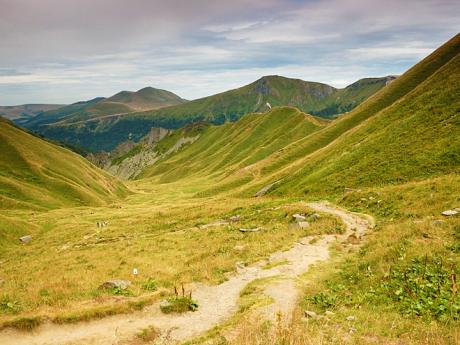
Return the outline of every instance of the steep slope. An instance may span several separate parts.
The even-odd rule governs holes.
[[[290,174],[279,187],[280,193],[294,190],[308,193],[317,190],[340,191],[347,187],[355,187],[403,183],[417,179],[422,179],[441,174],[460,173],[460,45],[457,45],[457,55],[400,100],[381,111],[357,128],[341,137],[329,147],[312,155],[295,174]],[[323,182],[318,187],[318,181]]]
[[[7,106],[0,106],[0,116],[10,120],[14,120],[17,122],[21,121],[25,121],[36,116],[41,113],[52,110],[55,110],[63,107],[65,105],[57,104],[23,104],[25,105]]]
[[[294,106],[307,113],[319,114],[324,117],[332,117],[338,111],[348,111],[388,83],[389,77],[364,80],[344,89],[339,90],[325,84],[304,81],[276,76],[267,76],[243,87],[171,107],[150,111],[95,118],[83,122],[73,123],[60,123],[42,128],[38,131],[47,137],[75,145],[85,147],[94,151],[110,151],[120,143],[129,139],[136,141],[140,140],[152,127],[160,127],[168,129],[176,129],[194,122],[206,121],[215,124],[222,124],[228,121],[235,121],[248,113],[269,110],[268,102],[271,106]]]
[[[376,184],[405,182],[414,178],[421,178],[441,173],[458,172],[460,147],[459,142],[460,77],[459,70],[460,35],[458,35],[351,112],[335,120],[320,130],[287,142],[275,152],[256,162],[247,160],[248,169],[244,169],[235,174],[229,174],[225,180],[219,180],[221,184],[245,185],[246,193],[252,194],[273,182],[280,181],[271,190],[284,194],[318,193],[343,191],[345,187],[367,186]],[[203,160],[210,166],[218,167],[221,154],[212,162],[212,154],[187,164],[181,174],[173,174],[175,170],[181,169],[184,161],[173,156],[151,170],[148,175],[155,176],[161,181],[169,181],[193,175],[191,167]],[[200,157],[193,150],[199,141],[180,154],[185,157]],[[230,140],[228,133],[222,132],[223,141]]]
[[[64,206],[85,205],[100,205],[124,195],[128,192],[123,185],[114,178],[94,166],[80,156],[66,149],[40,139],[18,128],[8,121],[0,119],[0,149],[2,153],[0,157],[0,209],[19,208],[52,208]]]
[[[437,173],[455,171],[458,164],[458,131],[459,87],[460,77],[458,73],[460,46],[460,35],[457,35],[403,75],[348,114],[338,119],[326,128],[288,147],[264,161],[257,168],[266,179],[251,191],[256,190],[269,181],[283,179],[283,182],[276,187],[280,193],[323,191],[340,191],[345,187],[406,181],[415,177],[429,176]]]
[[[158,165],[153,165],[145,170],[139,177],[149,177],[161,174],[161,182],[171,181],[187,176],[205,176],[219,178],[238,172],[242,169],[246,172],[251,172],[250,166],[289,144],[318,130],[327,124],[326,120],[307,115],[294,108],[282,107],[277,107],[266,113],[256,113],[246,115],[239,121],[218,126],[210,126],[201,133],[199,139],[185,149]]]

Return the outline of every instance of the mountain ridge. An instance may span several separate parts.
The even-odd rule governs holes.
[[[40,133],[46,137],[84,147],[92,151],[110,151],[123,141],[130,140],[139,141],[153,127],[162,127],[170,130],[180,128],[190,123],[204,121],[214,124],[222,124],[228,121],[235,121],[247,113],[266,111],[271,106],[295,106],[304,112],[329,117],[353,108],[388,83],[388,77],[376,78],[372,79],[373,83],[354,83],[353,89],[337,89],[325,84],[294,79],[277,76],[265,76],[245,86],[181,104],[150,111],[105,115],[88,119],[82,118],[69,118],[60,123],[50,123],[45,126],[32,126],[31,129]]]

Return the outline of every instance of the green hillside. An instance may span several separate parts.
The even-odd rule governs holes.
[[[18,209],[22,208],[43,209],[77,205],[102,205],[128,193],[126,188],[114,178],[94,166],[80,156],[66,149],[42,140],[16,127],[7,121],[0,119],[0,150],[2,154],[0,158],[0,209]]]
[[[249,145],[220,145],[220,149],[232,148],[215,155],[203,149],[213,147],[215,139],[204,135],[192,145],[179,154],[175,155],[146,171],[144,176],[158,176],[160,181],[171,181],[194,175],[196,171],[205,176],[218,172],[222,184],[245,184],[247,193],[252,194],[264,186],[276,181],[282,181],[271,189],[280,194],[304,194],[320,192],[342,192],[344,188],[406,182],[416,178],[425,178],[438,174],[458,171],[460,146],[457,139],[460,135],[458,110],[460,105],[460,55],[460,36],[457,36],[348,114],[343,116],[309,135],[288,135],[288,139],[269,155],[259,156],[246,150],[256,150]],[[251,165],[247,171],[226,171],[227,165],[221,163],[224,157],[237,157],[240,155],[258,158],[242,160],[240,168]],[[262,135],[267,143],[278,139],[279,133],[268,127]],[[224,128],[218,137],[223,142],[232,142],[232,133]],[[279,118],[287,117],[290,110],[281,108],[277,110]],[[199,171],[195,167],[206,167]],[[200,151],[207,152],[200,156]]]
[[[154,165],[144,171],[140,178],[162,174],[161,182],[173,180],[181,177],[194,175],[221,178],[239,171],[265,158],[289,144],[307,136],[325,126],[328,121],[305,114],[295,108],[277,107],[266,113],[255,113],[246,115],[236,122],[217,126],[207,127],[200,135],[199,139],[194,143],[158,166]],[[158,144],[162,145],[166,138]]]
[[[393,77],[363,79],[344,89],[336,89],[328,85],[277,76],[267,76],[243,87],[175,106],[144,112],[135,112],[118,116],[94,118],[85,122],[72,123],[72,117],[67,118],[65,123],[58,123],[48,126],[34,129],[45,136],[60,141],[87,148],[93,151],[110,151],[120,143],[129,138],[136,141],[140,140],[152,127],[161,127],[169,129],[177,129],[190,123],[204,121],[217,125],[230,121],[235,121],[249,113],[269,110],[268,103],[272,106],[294,106],[306,113],[317,114],[323,117],[331,117],[351,109],[356,106],[388,83]]]
[[[45,112],[28,121],[22,121],[20,125],[39,133],[46,133],[46,129],[49,124],[56,123],[62,124],[78,122],[98,117],[130,113],[150,109],[155,109],[180,104],[186,101],[173,93],[165,90],[157,89],[151,87],[147,87],[135,92],[127,91],[122,91],[108,98],[104,98],[100,97],[87,101],[78,102],[55,110]],[[49,137],[53,139],[59,139],[56,137]]]

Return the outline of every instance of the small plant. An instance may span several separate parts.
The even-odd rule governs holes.
[[[158,330],[152,326],[149,327],[144,329],[137,333],[137,337],[145,342],[150,342],[156,340],[159,336],[160,334]]]
[[[335,307],[338,303],[339,299],[337,294],[320,292],[310,298],[312,302],[322,309],[330,309],[331,307]]]
[[[154,279],[150,278],[142,285],[142,288],[147,291],[152,291],[152,292],[157,290],[158,288],[157,283]]]
[[[179,295],[176,287],[174,287],[174,295],[168,298],[164,304],[163,302],[160,306],[161,311],[166,314],[171,313],[182,313],[190,311],[194,311],[198,310],[198,306],[197,302],[192,299],[192,295],[191,290],[187,296],[183,285],[182,284],[182,295]]]
[[[112,287],[106,290],[112,295],[125,296],[132,296],[132,292],[127,289],[124,289],[120,287]]]
[[[399,304],[400,309],[404,314],[431,317],[441,320],[448,319],[460,319],[460,295],[458,294],[457,277],[460,273],[454,264],[446,264],[441,257],[430,258],[426,255],[425,257],[412,259],[410,264],[406,266],[399,266],[393,267],[388,275],[387,281],[383,282],[380,287],[388,296]]]
[[[21,304],[19,301],[13,300],[7,295],[3,295],[2,299],[0,301],[0,309],[2,312],[9,313],[18,313],[22,308]]]

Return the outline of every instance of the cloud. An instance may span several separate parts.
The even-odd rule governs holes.
[[[266,74],[276,74],[329,83],[341,87],[362,77],[401,73],[459,31],[460,2],[451,0],[387,0],[383,2],[375,0],[241,0],[224,1],[198,0],[194,1],[176,0],[163,1],[155,0],[66,0],[0,0],[0,30],[2,37],[0,48],[0,104],[35,102],[71,102],[97,96],[107,96],[122,89],[138,89],[148,85],[171,90],[188,99],[205,96],[250,82]]]

